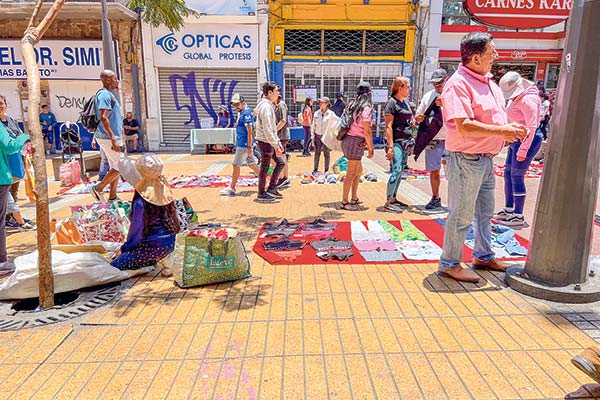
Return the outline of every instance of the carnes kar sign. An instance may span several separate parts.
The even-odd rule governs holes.
[[[465,0],[464,5],[465,9],[474,19],[483,24],[497,27],[527,29],[541,28],[553,25],[562,22],[568,18],[573,0]]]

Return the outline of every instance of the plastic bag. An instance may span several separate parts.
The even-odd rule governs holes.
[[[152,267],[143,268],[136,270],[122,271],[111,266],[109,260],[104,256],[95,252],[78,252],[69,254],[61,251],[52,250],[52,268],[54,279],[54,292],[59,293],[121,281],[151,271]],[[15,258],[14,263],[16,268],[14,273],[0,285],[0,300],[34,298],[39,296],[38,251]]]
[[[70,161],[64,163],[60,166],[59,173],[59,178],[62,186],[68,187],[76,185],[82,183],[80,165],[78,161],[72,158]]]

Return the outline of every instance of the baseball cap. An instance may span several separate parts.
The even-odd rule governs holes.
[[[245,98],[238,93],[235,93],[232,98],[230,102],[230,104],[237,104],[242,102],[245,101]]]
[[[432,74],[430,81],[432,83],[438,83],[442,81],[442,80],[448,76],[447,71],[443,69],[436,69]]]

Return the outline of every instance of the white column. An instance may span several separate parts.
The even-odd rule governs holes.
[[[152,29],[149,24],[143,23],[142,30],[144,53],[145,89],[148,112],[146,123],[147,138],[148,142],[147,145],[149,151],[158,151],[160,146],[162,135],[160,120],[160,109],[158,76],[157,71],[154,65],[153,52],[153,42]]]

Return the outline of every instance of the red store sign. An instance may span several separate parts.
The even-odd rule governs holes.
[[[471,15],[474,19],[483,24],[498,27],[518,29],[530,29],[547,27],[561,22],[567,19],[572,5],[572,0],[465,0],[464,7],[467,13]]]

